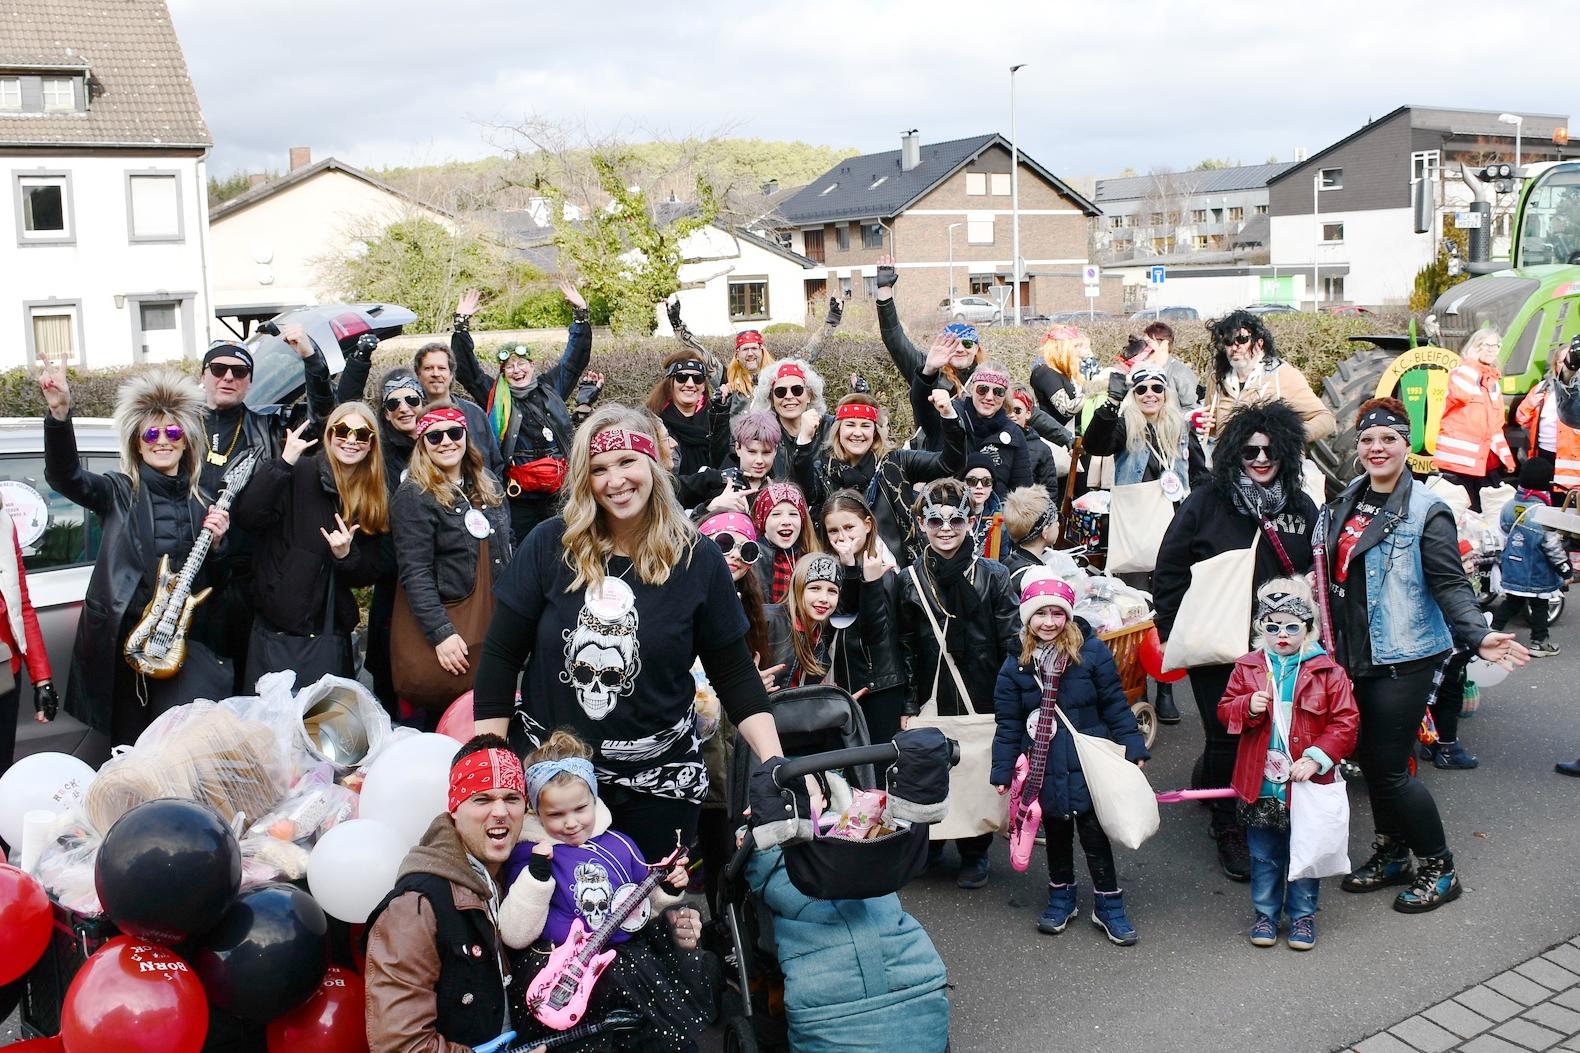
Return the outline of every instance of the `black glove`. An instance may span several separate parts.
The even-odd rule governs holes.
[[[857,393],[868,394],[872,394],[872,389],[869,383],[864,376],[857,374],[853,377],[852,387],[852,391]]]
[[[588,324],[590,317],[589,308],[573,306],[573,324]]]
[[[600,396],[603,386],[603,382],[586,380],[585,376],[579,383],[575,395],[575,401],[578,406],[592,406]]]
[[[844,306],[843,302],[837,297],[830,297],[828,311],[824,321],[825,326],[838,327],[842,321]]]
[[[1110,373],[1108,380],[1108,398],[1115,403],[1122,401],[1130,390],[1130,381],[1128,375],[1117,368],[1113,368]]]
[[[53,721],[58,713],[59,705],[59,697],[52,682],[34,686],[34,703],[36,711],[43,716],[45,721]]]
[[[898,273],[896,267],[891,264],[878,265],[876,272],[876,286],[880,289],[893,287],[898,282]]]
[[[379,343],[378,337],[370,332],[359,336],[353,348],[345,352],[345,358],[349,361],[371,361],[372,356]]]
[[[918,728],[900,732],[892,739],[899,753],[897,761],[889,770],[887,779],[889,794],[886,815],[911,822],[924,823],[942,822],[948,811],[949,775],[954,747],[938,728]]]
[[[470,332],[471,315],[455,313],[452,319],[453,331],[458,332]]]
[[[1580,370],[1580,336],[1576,336],[1570,342],[1564,363],[1566,371],[1572,373]]]
[[[679,301],[677,300],[666,302],[666,311],[669,323],[672,329],[677,331],[682,327],[681,308]]]
[[[749,796],[754,840],[759,849],[767,849],[776,845],[804,843],[813,839],[810,798],[803,783],[782,790],[774,780],[775,769],[785,761],[782,757],[773,757],[764,762],[753,771],[749,781]]]

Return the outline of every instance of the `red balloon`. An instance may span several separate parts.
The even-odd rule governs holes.
[[[446,735],[464,744],[475,735],[474,726],[473,692],[469,690],[449,705],[441,717],[436,727],[437,733]]]
[[[267,1026],[268,1053],[296,1053],[303,1050],[312,1050],[316,1053],[368,1053],[369,1048],[366,1035],[364,981],[355,973],[340,966],[330,966],[317,991],[301,1006],[276,1019]]]
[[[6,985],[24,976],[41,958],[48,945],[53,927],[53,919],[50,901],[42,886],[32,877],[16,867],[0,864],[0,985]]]
[[[1137,655],[1141,666],[1148,676],[1157,681],[1164,683],[1172,683],[1182,679],[1187,675],[1187,669],[1179,669],[1164,673],[1163,667],[1164,651],[1157,629],[1154,625],[1148,629],[1138,642]]]
[[[201,1053],[210,1019],[207,1000],[201,983],[185,961],[166,948],[123,936],[110,940],[83,965],[68,988],[61,1014],[63,1043],[66,1053]]]
[[[0,1053],[64,1053],[65,1049],[62,1040],[59,1036],[27,1040],[0,1047]]]

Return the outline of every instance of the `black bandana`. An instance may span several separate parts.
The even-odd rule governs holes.
[[[1408,419],[1384,407],[1376,407],[1361,418],[1356,427],[1357,436],[1370,428],[1379,426],[1391,428],[1403,436],[1407,441],[1410,439],[1411,427]]]

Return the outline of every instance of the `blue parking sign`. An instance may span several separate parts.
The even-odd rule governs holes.
[[[1159,285],[1165,283],[1166,273],[1166,267],[1161,265],[1157,265],[1150,268],[1149,277],[1151,283]]]

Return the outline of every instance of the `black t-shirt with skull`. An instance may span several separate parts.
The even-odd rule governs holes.
[[[642,584],[627,558],[612,556],[602,592],[589,598],[586,589],[566,591],[575,576],[564,561],[564,520],[556,516],[535,528],[494,589],[497,601],[538,625],[522,684],[522,706],[531,736],[540,740],[557,727],[569,727],[593,748],[599,778],[651,795],[699,803],[708,782],[692,715],[696,684],[691,672],[699,651],[718,649],[744,638],[748,626],[729,571],[719,547],[703,540],[672,571],[664,585]]]

